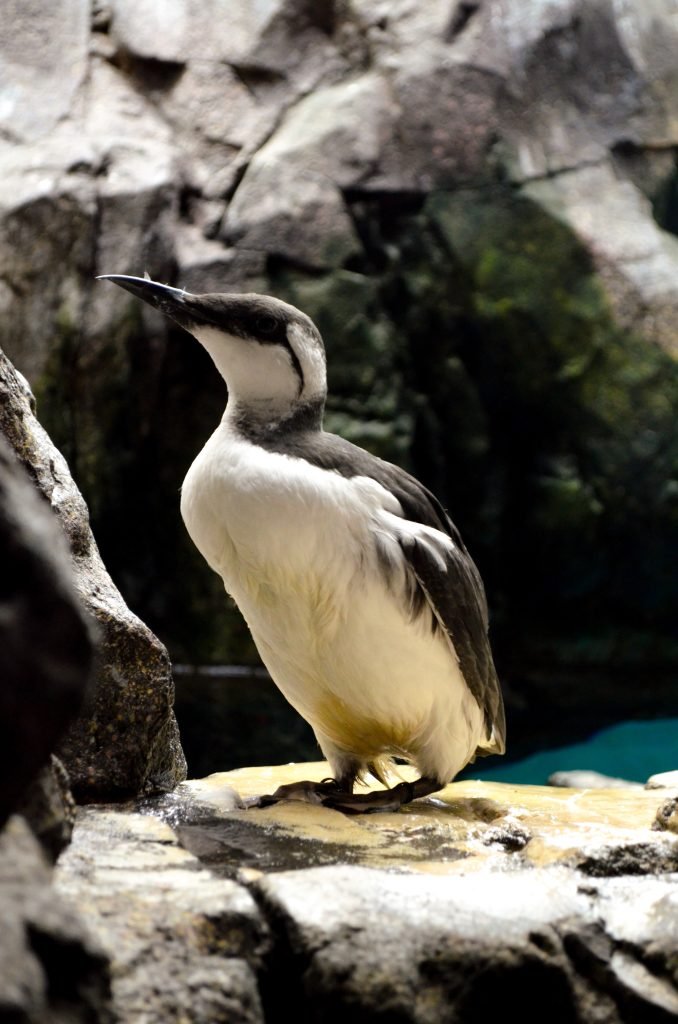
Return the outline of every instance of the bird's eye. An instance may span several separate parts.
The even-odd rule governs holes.
[[[263,314],[256,317],[255,325],[257,332],[261,334],[268,335],[274,333],[277,327],[277,321],[272,315]]]

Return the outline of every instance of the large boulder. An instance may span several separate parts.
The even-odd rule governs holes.
[[[108,1023],[108,959],[69,904],[54,894],[50,864],[70,840],[75,810],[64,768],[52,753],[81,709],[91,673],[95,632],[74,585],[70,551],[61,526],[0,430],[0,563],[3,567],[0,594],[0,885],[0,1021]],[[0,421],[8,418],[11,395],[0,387]],[[0,373],[6,383],[9,364],[3,364]],[[21,454],[28,455],[28,442]]]
[[[23,818],[17,815],[12,817],[0,836],[0,903],[3,927],[0,934],[0,1021],[4,1024],[21,1021],[36,1024],[112,1024],[109,958],[69,901],[56,894],[52,881],[52,873],[35,838]]]
[[[93,807],[81,810],[73,842],[57,868],[57,890],[61,898],[70,899],[80,907],[94,936],[113,961],[112,982],[113,1007],[120,1022],[142,1019],[149,1024],[186,1020],[196,1024],[263,1024],[264,1018],[257,978],[270,944],[269,930],[251,894],[233,880],[213,875],[189,852],[181,848],[171,827],[150,814]]]
[[[534,1024],[551,1019],[559,1024],[669,1022],[678,1015],[677,930],[675,909],[678,838],[666,828],[656,828],[657,814],[676,789],[555,789],[472,782],[454,783],[430,800],[418,800],[399,813],[351,817],[322,807],[291,802],[262,810],[242,809],[233,787],[244,797],[304,778],[323,778],[326,763],[239,770],[184,784],[173,795],[144,803],[143,812],[93,807],[80,810],[72,844],[57,870],[58,891],[77,900],[99,942],[113,960],[113,1007],[124,1020],[140,1005],[152,1024],[186,1017],[197,1022],[236,1021],[246,1024],[292,1016],[308,1021],[389,1020],[419,1024],[453,1021],[478,1024],[501,1018],[507,1005],[519,1006],[521,1019]]]
[[[2,569],[0,633],[0,829],[48,760],[82,705],[92,663],[93,634],[73,584],[67,547],[62,531],[4,439],[0,435],[0,545]],[[2,402],[0,415],[4,415],[7,406]]]
[[[38,552],[51,545],[57,555],[67,541],[74,571],[75,589],[97,626],[98,652],[94,683],[83,711],[60,744],[60,753],[68,770],[74,792],[83,800],[170,789],[185,776],[185,766],[172,707],[173,684],[167,652],[150,630],[128,609],[103,564],[89,526],[88,511],[65,462],[35,417],[30,389],[0,351],[0,429],[63,528],[62,540],[54,541],[55,528],[43,538],[36,527]],[[13,628],[2,649],[14,672],[26,662],[19,691],[27,694],[42,678],[31,667],[31,659],[44,659],[48,669],[41,675],[50,681],[49,659],[53,657],[52,683],[67,694],[66,707],[69,719],[73,717],[74,689],[78,700],[82,697],[82,664],[89,665],[89,640],[76,605],[59,612],[60,591],[53,595],[40,579],[32,580],[28,571],[21,573],[16,565],[17,592],[24,585],[38,606],[38,619]],[[13,742],[2,744],[3,756],[10,756],[3,778],[15,777],[20,790],[28,779],[10,762],[13,749],[17,760],[28,747],[17,730]],[[49,699],[50,715],[44,714],[48,736],[44,752],[45,761],[64,726],[59,702]],[[43,566],[34,570],[45,576],[51,572],[55,555],[48,552]],[[32,494],[24,503],[29,510],[39,502]],[[26,529],[31,520],[21,517]]]
[[[3,96],[0,117],[3,137],[13,141],[28,142],[47,136],[70,111],[78,91],[86,78],[88,67],[90,4],[87,0],[55,0],[47,8],[38,0],[10,0],[5,7],[0,33],[0,48],[3,58],[0,68],[0,90]],[[37,92],[43,97],[40,103],[34,102]]]

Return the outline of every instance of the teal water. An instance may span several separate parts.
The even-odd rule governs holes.
[[[631,721],[618,724],[602,730],[585,741],[532,754],[518,761],[503,764],[500,758],[488,758],[486,762],[480,760],[465,770],[460,777],[526,784],[544,784],[553,772],[579,769],[594,771],[632,781],[645,782],[651,774],[678,769],[678,718],[665,718],[648,721]]]

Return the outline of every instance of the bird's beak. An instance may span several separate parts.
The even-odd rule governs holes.
[[[115,275],[101,275],[96,279],[111,281],[154,307],[180,324],[185,327],[196,319],[190,315],[189,303],[196,298],[192,293],[156,282],[148,278],[113,274]]]

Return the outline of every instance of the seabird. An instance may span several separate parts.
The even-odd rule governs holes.
[[[285,697],[311,725],[334,778],[285,785],[256,801],[260,807],[286,799],[302,799],[350,813],[392,809],[442,789],[476,756],[505,751],[505,723],[503,702],[488,639],[488,615],[483,583],[458,531],[435,496],[407,472],[322,429],[327,390],[325,349],[319,332],[309,316],[279,299],[257,294],[194,294],[144,278],[122,275],[104,276],[182,325],[205,347],[226,383],[229,398],[221,422],[191,466],[181,489],[181,514],[191,538],[243,613],[265,666]],[[354,785],[371,775],[386,785],[396,771],[395,758],[414,764],[421,777],[383,790],[353,793]]]

